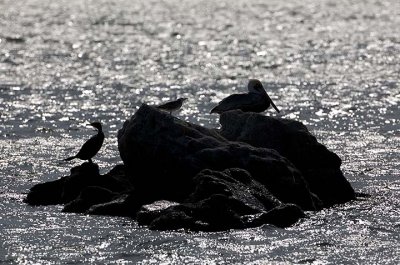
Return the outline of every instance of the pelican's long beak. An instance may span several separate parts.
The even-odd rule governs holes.
[[[279,110],[273,102],[271,98],[270,97],[270,102],[273,108],[279,113],[281,112]]]

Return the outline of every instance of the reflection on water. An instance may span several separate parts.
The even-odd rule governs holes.
[[[37,0],[11,1],[0,2],[0,26],[0,148],[0,241],[0,261],[23,263],[90,262],[197,263],[201,260],[211,263],[275,262],[316,263],[399,263],[400,201],[397,195],[400,190],[398,157],[400,147],[399,122],[400,38],[396,30],[400,23],[400,4],[396,1],[365,1],[361,4],[344,1],[267,1],[208,2],[204,1],[57,1],[45,3]],[[116,144],[116,134],[121,125],[142,103],[157,104],[180,97],[189,97],[178,117],[209,127],[218,127],[217,115],[209,115],[211,108],[227,95],[245,91],[248,77],[263,80],[268,93],[281,111],[280,115],[269,109],[265,114],[300,120],[312,130],[320,141],[339,154],[343,161],[342,169],[357,191],[369,193],[373,197],[309,214],[309,218],[286,230],[266,226],[253,229],[215,233],[192,233],[148,231],[129,219],[68,214],[61,213],[59,206],[31,208],[21,202],[31,185],[66,175],[73,164],[59,162],[76,151],[93,131],[85,125],[88,121],[101,120],[107,137],[102,149],[94,159],[105,172],[120,161]]]

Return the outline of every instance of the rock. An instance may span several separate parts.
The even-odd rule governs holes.
[[[245,228],[245,226],[241,220],[240,216],[231,209],[227,204],[234,203],[235,202],[228,197],[220,194],[215,194],[206,199],[200,201],[196,203],[184,203],[174,206],[172,206],[160,211],[148,211],[140,210],[137,215],[137,219],[141,221],[139,224],[144,225],[148,225],[150,229],[157,230],[168,230],[187,229],[195,231],[221,231],[236,228]]]
[[[194,179],[195,189],[186,202],[179,204],[173,202],[161,201],[148,205],[142,207],[137,215],[137,219],[140,225],[149,225],[150,229],[163,230],[188,229],[198,231],[217,231],[250,227],[267,223],[273,224],[281,227],[285,227],[295,222],[305,215],[298,206],[284,204],[274,197],[264,186],[253,179],[247,171],[240,169],[228,169],[221,172],[206,169],[200,172]],[[252,219],[248,218],[248,215],[257,215],[257,217]]]
[[[137,220],[139,225],[148,225],[155,219],[161,215],[161,212],[172,206],[180,205],[178,204],[180,203],[163,200],[159,201],[156,201],[150,204],[144,205],[141,208],[136,217]]]
[[[195,188],[193,192],[187,199],[188,202],[197,202],[209,198],[213,195],[217,194],[224,195],[231,199],[231,207],[240,215],[244,215],[267,211],[277,206],[283,204],[279,200],[270,193],[264,185],[253,179],[247,171],[237,168],[232,168],[221,171],[213,171],[208,169],[204,170],[197,174],[193,180]]]
[[[297,222],[300,219],[306,217],[305,213],[296,205],[292,204],[281,205],[276,207],[268,212],[254,215],[249,218],[249,216],[245,216],[244,218],[248,224],[249,227],[257,227],[266,224],[271,224],[278,227],[283,228],[290,226]]]
[[[242,168],[249,172],[253,178],[262,184],[276,197],[283,202],[294,203],[305,209],[313,210],[319,208],[318,199],[309,191],[308,186],[301,174],[289,161],[274,150],[255,147],[245,143],[231,142],[219,135],[216,131],[182,121],[168,114],[143,104],[131,119],[125,122],[123,127],[118,133],[118,144],[120,155],[133,182],[138,191],[143,193],[139,195],[150,203],[157,200],[183,201],[192,189],[192,178],[203,169],[222,170],[229,168]]]
[[[303,124],[297,121],[285,119],[270,117],[255,113],[245,112],[236,110],[223,113],[220,117],[221,128],[220,134],[228,140],[247,143],[255,147],[269,148],[277,151],[281,155],[289,160],[302,174],[309,186],[311,192],[317,195],[322,201],[326,208],[334,204],[346,202],[355,199],[355,194],[353,189],[340,170],[341,160],[336,154],[330,151],[323,145],[319,143]]]
[[[186,212],[191,212],[189,207],[186,211],[177,209],[177,207],[173,207],[167,209],[148,225],[151,230],[162,230],[160,231],[185,229],[193,231],[210,231],[208,224],[197,223],[197,221],[191,217],[186,214]]]
[[[86,162],[73,168],[72,167],[70,176],[63,177],[58,180],[40,184],[38,184],[31,188],[25,200],[26,203],[34,205],[66,204],[76,199],[81,193],[83,191],[89,187],[96,187],[106,189],[112,192],[118,193],[127,192],[132,189],[132,186],[125,176],[124,166],[118,165],[108,173],[104,175],[100,175],[98,165],[96,164]],[[88,203],[91,200],[87,198],[85,199]]]
[[[303,210],[315,210],[356,198],[354,192],[340,170],[341,161],[339,157],[317,142],[304,125],[295,121],[268,117],[254,113],[244,113],[240,111],[232,111],[221,114],[221,130],[209,129],[183,121],[153,107],[142,105],[138,111],[127,121],[118,133],[118,146],[124,165],[118,165],[105,175],[100,175],[98,165],[91,163],[85,163],[71,169],[71,174],[58,180],[33,186],[24,201],[32,205],[65,204],[63,211],[103,215],[136,217],[140,225],[147,225],[150,229],[165,230],[187,229],[197,231],[218,231],[232,229],[240,229],[270,224],[280,227],[290,226],[305,216]]]
[[[96,184],[100,179],[99,168],[97,164],[86,162],[78,166],[72,168],[70,176],[66,177],[65,180],[63,189],[62,196],[63,203],[67,203],[73,200],[78,197],[81,192],[86,188],[90,186],[101,186]]]
[[[117,194],[110,191],[110,190],[100,187],[94,186],[90,186],[83,189],[78,197],[65,205],[62,212],[68,212],[83,213],[87,211],[91,206],[107,202],[112,201]]]
[[[63,203],[62,194],[65,181],[66,177],[64,177],[57,180],[43,183],[39,183],[32,187],[23,202],[33,205],[50,205],[59,204]]]
[[[94,205],[89,208],[87,212],[88,214],[99,215],[119,216],[130,217],[135,217],[137,212],[140,208],[143,202],[139,199],[132,193],[128,193],[124,194],[121,194],[116,198],[111,201],[105,203]]]

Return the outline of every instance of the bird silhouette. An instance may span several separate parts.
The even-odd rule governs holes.
[[[181,108],[184,101],[188,99],[186,98],[178,98],[177,100],[171,101],[161,105],[157,106],[158,109],[161,109],[167,111],[171,114],[172,114],[172,112],[180,109]]]
[[[216,113],[220,114],[227,111],[232,110],[239,109],[245,112],[262,112],[269,108],[271,104],[278,113],[280,112],[266,92],[262,84],[259,80],[255,79],[250,79],[248,85],[248,93],[242,94],[234,94],[227,97],[220,102],[219,102],[217,106],[212,109],[210,113]]]
[[[77,154],[74,156],[66,158],[65,161],[69,161],[78,158],[82,160],[87,160],[91,163],[93,163],[92,161],[92,157],[94,157],[100,149],[103,143],[104,139],[104,134],[102,130],[102,126],[100,122],[94,122],[89,124],[94,127],[99,131],[96,135],[94,135],[89,139],[85,142]]]

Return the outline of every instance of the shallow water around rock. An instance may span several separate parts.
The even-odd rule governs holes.
[[[394,0],[353,3],[346,1],[235,1],[165,1],[15,1],[0,1],[0,82],[0,261],[7,263],[52,263],[57,262],[84,263],[225,263],[371,263],[398,264],[400,260],[400,202],[399,198],[400,100],[400,3]],[[94,131],[85,124],[97,119],[104,123],[107,138],[102,149],[94,159],[104,173],[120,162],[116,141],[116,132],[142,103],[156,104],[180,97],[189,97],[182,111],[177,114],[180,118],[209,127],[218,127],[217,115],[208,114],[210,109],[223,98],[232,93],[244,92],[248,77],[263,80],[270,96],[281,111],[280,115],[269,109],[265,115],[297,119],[305,123],[318,139],[343,159],[343,171],[356,190],[372,196],[368,198],[314,213],[294,226],[284,230],[268,226],[252,229],[213,233],[159,232],[140,227],[130,219],[61,213],[61,206],[31,207],[22,202],[28,189],[36,183],[52,180],[69,173],[69,169],[80,162],[65,163],[60,160],[78,151],[80,146]]]

